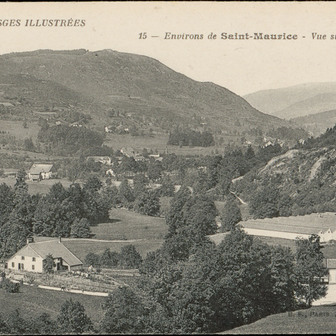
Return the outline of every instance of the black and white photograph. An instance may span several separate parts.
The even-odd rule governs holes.
[[[334,334],[336,327],[336,3],[324,1],[292,2],[187,1],[165,2],[79,2],[0,2],[0,335],[219,334]]]

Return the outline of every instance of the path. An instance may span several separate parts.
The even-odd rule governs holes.
[[[139,239],[127,240],[129,239],[121,240],[106,240],[100,239],[82,238],[62,238],[62,241],[87,241],[100,242],[117,243],[133,243],[138,242],[143,240],[144,239]]]
[[[230,193],[234,195],[241,203],[242,204],[246,205],[248,204],[244,201],[238,196],[233,192],[231,190]]]

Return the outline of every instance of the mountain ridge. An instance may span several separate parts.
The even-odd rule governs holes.
[[[76,96],[78,109],[91,115],[99,126],[115,121],[108,116],[110,109],[119,111],[123,114],[133,114],[133,123],[139,123],[139,119],[144,118],[147,125],[152,124],[163,129],[168,129],[180,123],[194,127],[198,127],[202,124],[219,133],[223,130],[227,132],[242,132],[254,127],[259,127],[263,129],[291,125],[290,123],[275,117],[266,115],[254,108],[241,97],[229,90],[211,82],[199,82],[171,69],[156,59],[146,56],[120,52],[108,49],[93,52],[83,49],[61,51],[46,50],[5,54],[0,56],[0,75],[29,75],[39,80],[53,82],[71,91]],[[17,96],[25,95],[18,89]],[[32,102],[31,109],[37,109]],[[36,93],[30,99],[35,100]],[[7,85],[3,80],[1,86]],[[50,111],[53,106],[47,106]]]
[[[265,113],[288,119],[316,113],[330,110],[336,108],[336,82],[319,82],[315,83],[306,83],[277,89],[263,90],[243,96],[251,105]],[[319,99],[320,95],[324,95],[324,99]]]

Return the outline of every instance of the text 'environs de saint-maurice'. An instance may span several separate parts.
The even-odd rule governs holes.
[[[146,39],[147,37],[158,38],[162,37],[165,40],[228,40],[272,40],[293,41],[301,39],[324,40],[330,39],[332,40],[336,40],[336,34],[324,34],[326,33],[313,32],[306,35],[300,35],[296,33],[264,33],[260,32],[248,33],[249,32],[241,33],[234,33],[222,32],[218,34],[213,32],[207,33],[208,34],[200,33],[179,33],[165,32],[164,36],[156,35],[151,35],[146,32],[141,32],[143,33],[139,33],[139,39]]]

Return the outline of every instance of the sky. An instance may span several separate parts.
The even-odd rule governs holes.
[[[332,2],[165,2],[74,2],[54,3],[0,3],[0,54],[41,49],[67,50],[84,48],[93,51],[107,49],[144,55],[157,59],[174,70],[196,80],[213,82],[241,95],[261,90],[292,86],[303,83],[335,81],[336,65],[336,39],[331,39],[331,35],[336,35],[336,3]],[[298,40],[224,40],[220,38],[223,32],[254,35],[254,33],[273,34],[298,34]],[[85,27],[37,27],[36,22],[43,19],[54,20],[85,20]],[[167,32],[174,34],[203,34],[203,40],[171,40],[163,38]],[[20,20],[20,26],[6,26],[6,20]],[[314,33],[320,35],[327,35],[325,39],[312,39]],[[217,35],[217,39],[207,39],[211,32]],[[139,39],[140,33],[147,33],[147,39]],[[33,23],[26,27],[26,19]]]

